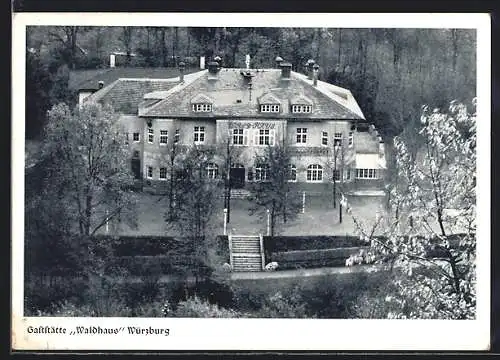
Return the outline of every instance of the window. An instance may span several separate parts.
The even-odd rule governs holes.
[[[334,136],[334,147],[341,146],[342,146],[343,133],[342,135],[341,131],[340,133],[335,133]]]
[[[314,165],[309,165],[307,169],[307,181],[310,182],[318,182],[322,181],[323,177],[323,173],[322,166],[317,164],[312,164]]]
[[[280,110],[280,105],[278,104],[264,104],[260,106],[260,110],[261,112],[265,112],[278,113]]]
[[[212,104],[208,104],[206,103],[200,104],[200,103],[198,104],[193,104],[192,106],[192,110],[195,112],[211,112],[212,110]]]
[[[160,145],[166,145],[168,141],[168,131],[166,130],[160,130]]]
[[[178,143],[179,142],[180,134],[180,130],[178,129],[175,130],[174,143]]]
[[[356,169],[356,178],[359,179],[377,179],[377,174],[376,169]]]
[[[269,165],[265,164],[260,164],[255,167],[255,175],[254,180],[257,181],[268,181],[269,179]]]
[[[258,135],[258,145],[271,145],[270,138],[270,130],[266,129],[260,129]]]
[[[311,113],[312,111],[312,106],[310,105],[292,105],[292,113]]]
[[[338,169],[334,169],[333,172],[333,180],[336,181],[340,181],[341,177],[340,179],[340,170]]]
[[[353,132],[349,132],[348,142],[348,146],[351,147],[353,146]]]
[[[167,178],[167,169],[163,167],[161,169],[160,167],[159,179],[162,180],[166,180]]]
[[[244,141],[244,129],[233,129],[233,144],[236,145],[243,145]]]
[[[288,181],[297,181],[297,173],[296,166],[292,164],[290,164],[288,168]]]
[[[350,169],[346,169],[345,172],[345,178],[346,180],[350,180],[351,178],[351,173]]]
[[[322,145],[326,146],[327,144],[328,146],[328,132],[323,131],[322,134]]]
[[[203,126],[195,126],[194,129],[194,142],[197,143],[203,143],[205,139],[205,127]]]
[[[147,166],[147,178],[151,178],[149,179],[153,178],[153,167],[151,166]]]
[[[207,173],[207,177],[210,179],[216,179],[218,176],[218,168],[217,164],[211,163],[209,163],[206,168]]]
[[[133,135],[133,141],[135,142],[139,142],[140,140],[140,133],[138,132],[134,132]]]
[[[299,143],[306,143],[307,139],[307,128],[297,128],[296,142]]]
[[[148,131],[148,142],[150,143],[154,143],[154,129],[149,128]]]

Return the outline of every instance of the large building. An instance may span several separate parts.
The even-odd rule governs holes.
[[[217,147],[228,142],[239,154],[231,165],[230,176],[234,188],[245,188],[249,182],[264,181],[267,176],[266,164],[255,164],[255,155],[261,153],[268,146],[287,145],[292,157],[289,181],[300,190],[314,192],[324,191],[333,180],[341,182],[347,191],[382,188],[385,165],[385,153],[383,141],[373,125],[369,123],[349,90],[318,80],[318,66],[309,63],[307,76],[290,70],[292,65],[278,58],[277,67],[272,69],[246,69],[224,68],[216,61],[207,63],[208,69],[185,75],[183,67],[179,68],[179,77],[168,79],[136,78],[120,78],[81,100],[110,103],[120,115],[121,122],[126,129],[131,153],[131,165],[137,178],[145,179],[146,188],[161,190],[169,176],[168,158],[174,144],[180,147],[192,146]],[[223,158],[208,166],[206,170],[209,177],[222,176]]]

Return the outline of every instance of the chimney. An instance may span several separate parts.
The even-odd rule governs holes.
[[[385,155],[385,146],[383,141],[381,139],[379,142],[379,156],[382,157]]]
[[[99,89],[102,89],[104,86],[104,81],[99,81],[98,84]]]
[[[315,61],[313,59],[309,59],[306,64],[307,72],[308,79],[313,79],[313,66],[315,65]]]
[[[110,68],[114,68],[115,66],[115,62],[116,58],[115,54],[110,54]]]
[[[313,86],[317,86],[318,77],[319,71],[319,66],[318,64],[314,64],[313,67]]]
[[[284,79],[290,79],[292,64],[285,62],[284,62],[280,64],[281,70],[281,78]]]
[[[276,65],[278,69],[281,67],[281,63],[284,61],[282,57],[278,56],[275,59]]]
[[[219,64],[216,62],[214,61],[207,63],[208,67],[209,73],[214,75],[217,74],[217,73],[219,69]]]
[[[185,64],[184,62],[180,62],[179,65],[179,79],[181,83],[184,82],[184,76]]]

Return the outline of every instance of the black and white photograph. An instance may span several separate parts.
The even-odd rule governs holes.
[[[14,121],[17,152],[13,174],[14,197],[13,280],[13,318],[34,321],[16,331],[20,347],[77,348],[153,346],[170,349],[185,348],[190,342],[224,348],[216,332],[239,339],[232,346],[260,349],[248,337],[256,336],[268,350],[274,324],[289,335],[290,347],[332,349],[356,345],[356,337],[343,344],[337,340],[370,332],[372,342],[361,348],[413,348],[405,342],[413,325],[428,344],[413,340],[419,349],[442,347],[486,348],[489,343],[489,288],[489,44],[489,15],[443,14],[433,23],[411,21],[390,23],[373,14],[373,27],[353,16],[349,27],[341,15],[317,18],[297,13],[293,22],[284,17],[272,22],[241,14],[218,14],[221,21],[210,21],[209,14],[172,21],[141,15],[125,20],[110,15],[110,21],[87,14],[43,21],[43,17],[23,19],[13,43],[19,79],[13,94],[19,117]],[[429,336],[443,324],[458,331],[471,323],[474,335],[439,341]],[[215,332],[199,340],[201,331]],[[325,333],[334,327],[330,341]],[[281,339],[275,346],[285,348]]]

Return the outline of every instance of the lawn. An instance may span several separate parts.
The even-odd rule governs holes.
[[[356,234],[355,227],[352,217],[343,210],[343,221],[339,224],[339,208],[333,208],[330,196],[321,197],[317,196],[312,197],[306,196],[304,213],[299,213],[297,218],[284,224],[278,224],[278,234],[283,235],[351,235]],[[128,235],[176,235],[173,230],[168,228],[164,220],[164,215],[167,204],[165,200],[158,196],[147,194],[140,194],[137,213],[138,219],[138,228],[132,228],[124,224],[120,224],[119,234]],[[233,199],[231,203],[230,223],[228,225],[228,234],[266,234],[266,219],[265,212],[250,216],[248,210],[250,206],[249,200]],[[362,221],[367,228],[376,221],[377,212],[384,211],[384,197],[370,197],[352,196],[348,200],[357,219]],[[223,204],[222,200],[217,205],[218,215],[213,225],[216,233],[223,234]]]

